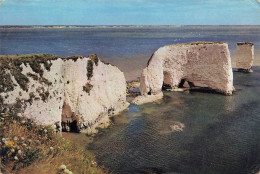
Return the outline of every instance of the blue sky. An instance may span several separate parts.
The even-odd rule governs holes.
[[[260,25],[260,3],[255,0],[4,0],[0,1],[0,25]]]

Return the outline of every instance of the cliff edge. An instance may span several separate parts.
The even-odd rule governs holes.
[[[0,88],[0,102],[5,108],[14,107],[24,114],[24,116],[32,119],[37,123],[47,125],[56,125],[56,129],[67,131],[79,131],[96,125],[109,116],[117,113],[127,108],[129,104],[126,101],[126,83],[124,75],[118,68],[112,65],[103,63],[96,55],[91,55],[87,57],[78,56],[74,56],[66,58],[60,58],[56,56],[45,54],[39,55],[7,56],[0,56],[0,77],[1,81]]]

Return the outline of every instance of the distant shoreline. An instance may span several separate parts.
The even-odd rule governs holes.
[[[159,27],[174,27],[172,28],[179,27],[188,27],[186,26],[193,27],[215,27],[213,28],[220,27],[259,27],[260,25],[0,25],[0,29],[25,29],[44,28],[84,28],[143,28],[150,27],[148,28]]]

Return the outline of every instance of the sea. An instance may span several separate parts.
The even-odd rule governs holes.
[[[58,26],[43,27],[36,26],[32,27],[0,27],[0,55],[8,55],[38,53],[45,53],[54,54],[64,57],[74,55],[87,55],[97,53],[101,60],[111,63],[119,67],[125,74],[127,80],[137,79],[153,52],[164,45],[200,41],[224,41],[228,43],[233,66],[235,67],[236,47],[236,42],[253,42],[255,46],[255,57],[253,73],[244,73],[234,72],[234,85],[236,90],[232,96],[226,96],[218,94],[195,92],[164,92],[164,98],[156,102],[139,106],[131,104],[129,109],[116,116],[111,118],[112,125],[105,129],[102,129],[98,135],[94,137],[91,143],[84,142],[85,135],[75,141],[80,143],[94,154],[99,165],[105,167],[109,172],[126,174],[137,173],[205,174],[232,174],[257,173],[260,169],[260,66],[260,26],[80,26]]]
[[[145,67],[147,62],[154,51],[163,46],[173,44],[200,41],[224,41],[228,43],[234,67],[235,66],[236,46],[236,42],[253,42],[255,45],[255,65],[260,65],[260,26],[89,26],[85,27],[67,26],[45,27],[35,26],[30,28],[16,26],[18,27],[0,27],[0,55],[30,54],[31,53],[46,53],[58,55],[64,57],[74,55],[82,55],[87,56],[94,53],[98,54],[101,60],[111,63],[119,67],[125,74],[127,80],[133,80],[140,76],[141,70]]]
[[[96,136],[93,142],[87,145],[86,148],[92,151],[96,156],[97,162],[102,165],[113,173],[132,174],[138,173],[155,174],[161,173],[178,174],[256,174],[260,169],[260,67],[253,67],[254,72],[249,74],[234,72],[234,85],[237,91],[231,96],[225,96],[218,94],[213,94],[198,92],[164,92],[164,98],[160,101],[139,106],[131,104],[128,110],[113,118],[112,124],[109,128],[101,130],[100,135]]]

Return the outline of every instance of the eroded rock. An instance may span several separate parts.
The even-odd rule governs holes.
[[[169,90],[176,90],[176,88],[181,88],[188,85],[189,88],[198,88],[210,90],[228,95],[231,95],[233,90],[233,77],[230,54],[227,43],[221,42],[195,42],[193,43],[169,45],[159,48],[151,57],[146,68],[142,72],[140,80],[140,91],[144,99],[151,94],[156,95],[160,93],[163,87]],[[151,102],[148,99],[147,102]],[[139,96],[139,100],[141,100]]]
[[[10,106],[19,103],[21,112],[27,117],[33,119],[36,123],[46,125],[57,125],[64,130],[69,131],[76,131],[93,126],[97,126],[100,121],[127,108],[128,104],[126,101],[126,84],[124,74],[115,66],[101,62],[95,54],[88,57],[83,57],[57,58],[47,59],[42,62],[38,62],[37,67],[32,63],[23,62],[24,58],[18,61],[19,65],[12,59],[1,59],[0,67],[2,71],[0,75],[10,82],[10,85],[1,84],[4,88],[0,92],[2,103],[6,106]],[[17,74],[24,78],[17,81],[15,77]],[[48,63],[48,70],[44,65]]]
[[[253,72],[252,69],[253,62],[254,58],[254,44],[250,42],[241,42],[237,43],[237,51],[236,64],[236,68],[241,72]]]

